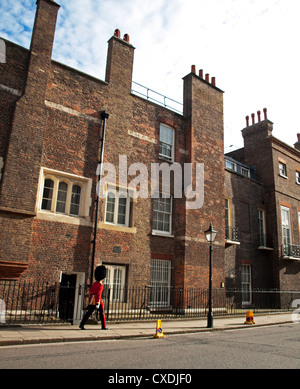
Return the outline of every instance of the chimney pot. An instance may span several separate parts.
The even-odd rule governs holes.
[[[252,124],[255,124],[255,114],[253,113],[251,114],[252,120]]]
[[[200,69],[199,72],[199,77],[203,79],[203,69]]]
[[[206,74],[205,77],[205,81],[209,82],[209,74]]]
[[[261,120],[261,111],[257,111],[258,118],[258,122],[262,121]]]
[[[249,124],[249,116],[246,116],[246,125],[248,128]]]
[[[216,78],[214,77],[212,77],[211,81],[213,86],[216,86]]]
[[[196,73],[196,66],[195,65],[191,65],[191,71],[192,73]]]
[[[129,35],[127,34],[125,34],[123,38],[123,40],[129,43],[130,39],[129,41]]]
[[[114,36],[118,37],[119,39],[120,37],[120,30],[118,29],[116,29],[114,33]]]
[[[264,115],[264,119],[267,120],[267,108],[265,108],[263,109]]]
[[[298,142],[300,142],[300,133],[297,134]]]

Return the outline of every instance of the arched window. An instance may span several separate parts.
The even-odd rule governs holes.
[[[53,192],[54,186],[54,182],[52,179],[48,178],[47,177],[44,181],[44,189],[43,193],[42,204],[41,209],[51,211],[52,203]]]
[[[81,186],[74,184],[72,187],[71,201],[70,208],[70,214],[73,215],[77,216],[79,215],[80,203],[81,190]]]
[[[64,182],[60,182],[58,186],[57,197],[56,208],[56,212],[59,213],[66,213],[66,205],[68,189],[68,184]]]
[[[56,220],[67,222],[76,223],[75,219],[71,220],[68,216],[84,218],[89,221],[90,215],[90,199],[92,184],[92,179],[88,179],[84,177],[78,176],[72,174],[55,171],[51,169],[43,168],[41,170],[40,182],[39,186],[40,190],[38,198],[39,202],[37,209],[38,213],[41,211],[40,216],[47,219],[49,215],[47,214],[50,212],[55,215],[57,215]],[[86,222],[83,219],[78,222]]]

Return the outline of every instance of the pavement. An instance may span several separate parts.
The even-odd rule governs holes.
[[[0,346],[52,343],[70,342],[89,341],[133,339],[140,338],[153,338],[157,333],[157,320],[152,321],[116,322],[107,322],[109,330],[101,330],[101,325],[85,325],[85,330],[79,329],[78,325],[61,324],[21,325],[0,325]],[[292,312],[263,315],[255,315],[254,320],[255,324],[245,324],[246,316],[224,317],[214,317],[213,328],[207,328],[207,322],[206,318],[194,319],[161,320],[161,325],[162,333],[165,337],[177,334],[181,334],[223,330],[242,329],[281,324],[292,323]]]

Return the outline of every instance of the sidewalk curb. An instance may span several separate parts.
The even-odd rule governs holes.
[[[66,337],[61,336],[57,337],[45,338],[34,338],[28,339],[18,338],[14,339],[0,340],[0,346],[9,346],[43,344],[73,343],[78,342],[100,341],[111,340],[123,340],[145,338],[151,339],[154,338],[154,330],[153,335],[147,334],[137,334],[119,335],[115,334],[109,335],[97,335],[91,334],[90,336]],[[212,328],[202,327],[198,329],[192,328],[194,329],[173,330],[169,331],[164,329],[164,334],[167,336],[205,332],[225,331],[234,330],[247,329],[261,327],[278,325],[285,324],[290,324],[294,322],[290,321],[280,321],[282,322],[265,323],[249,325],[241,325],[224,327],[216,327]]]

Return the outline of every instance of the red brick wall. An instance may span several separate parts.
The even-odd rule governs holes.
[[[203,232],[211,221],[218,232],[214,253],[214,287],[224,281],[224,228],[223,215],[224,203],[223,110],[222,91],[191,73],[185,80],[185,96],[184,115],[180,115],[139,97],[131,94],[131,88],[134,47],[128,42],[116,37],[109,39],[106,78],[104,82],[50,60],[57,10],[56,4],[45,0],[40,0],[33,35],[25,94],[17,102],[10,130],[10,142],[7,148],[8,138],[0,145],[6,158],[0,197],[1,220],[7,231],[0,238],[1,253],[0,260],[20,260],[20,254],[29,265],[24,277],[58,281],[61,272],[72,271],[85,272],[88,280],[90,271],[95,203],[91,203],[90,220],[84,226],[40,219],[36,216],[39,173],[42,167],[82,176],[93,180],[91,198],[95,199],[96,170],[99,157],[102,128],[101,111],[105,110],[109,115],[106,125],[104,161],[114,164],[118,173],[120,155],[128,155],[128,167],[134,162],[145,163],[150,179],[151,163],[163,163],[159,158],[159,133],[160,123],[166,123],[175,129],[175,162],[182,164],[192,161],[205,164],[205,195],[203,208],[195,210],[186,210],[184,199],[174,199],[172,234],[171,238],[152,235],[153,202],[150,196],[146,199],[139,198],[134,204],[134,231],[106,229],[99,224],[95,265],[101,263],[126,265],[128,270],[128,285],[148,285],[150,281],[150,258],[172,260],[172,282],[175,286],[208,287],[208,246]],[[14,60],[9,58],[5,82],[13,87],[15,75],[12,64]],[[9,96],[12,101],[5,100],[8,107],[5,122],[10,122],[14,108],[14,97]],[[100,201],[99,223],[104,223],[104,204]],[[22,89],[26,78],[24,73],[17,85]],[[143,139],[131,135],[133,131],[149,138]],[[29,57],[24,50],[21,68]],[[121,246],[121,253],[114,252],[114,246]],[[14,59],[15,52],[7,54]],[[9,237],[15,242],[13,247],[10,242]]]

